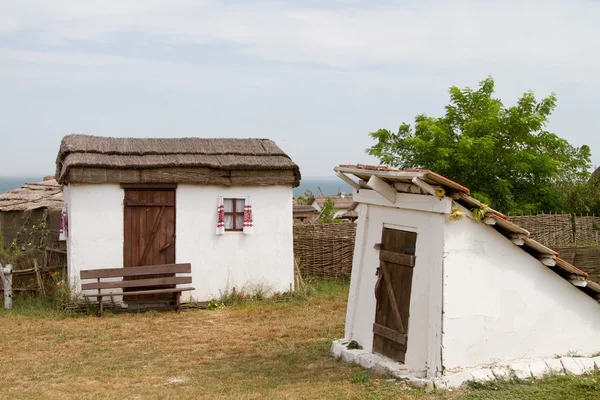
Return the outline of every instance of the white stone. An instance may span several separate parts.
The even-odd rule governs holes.
[[[507,380],[511,378],[511,374],[512,372],[508,367],[504,366],[500,366],[496,367],[493,367],[491,370],[497,380]]]
[[[440,390],[447,390],[448,388],[446,380],[439,378],[435,379],[434,378],[433,382],[435,389]]]
[[[183,384],[187,382],[189,380],[185,377],[170,377],[168,378],[167,379],[167,384]]]
[[[347,349],[347,346],[348,342],[344,339],[338,339],[340,340],[333,341],[331,351],[334,356],[338,358],[341,357],[342,350]]]
[[[423,389],[426,391],[430,391],[434,389],[434,384],[432,380],[411,377],[408,380],[409,385],[416,389]]]
[[[544,361],[540,361],[538,362],[534,362],[529,364],[529,367],[531,374],[534,378],[541,379],[547,376],[548,375],[550,375],[550,371],[547,365]]]
[[[370,354],[366,350],[362,350],[356,349],[355,350],[343,349],[341,353],[341,358],[345,361],[349,363],[358,363],[358,357],[364,354]]]
[[[573,375],[582,375],[583,371],[581,367],[573,358],[567,357],[562,357],[560,360],[565,370],[565,372],[569,373]]]
[[[595,357],[591,359],[594,360],[596,370],[600,370],[600,356],[597,356],[599,357]]]
[[[470,371],[464,371],[448,375],[445,379],[447,388],[456,388],[461,386],[465,383],[469,381],[474,380]]]
[[[363,367],[374,371],[383,374],[393,374],[401,369],[401,364],[390,359],[381,356],[377,354],[370,353],[365,351],[365,353],[357,355],[355,362]]]
[[[549,359],[545,361],[545,362],[551,374],[558,375],[564,375],[565,373],[564,367],[560,359]]]
[[[532,377],[531,371],[529,367],[529,364],[525,363],[515,363],[510,365],[510,367],[516,378],[521,379],[528,379]]]
[[[578,357],[577,358],[573,358],[575,361],[581,368],[584,374],[588,374],[593,372],[595,368],[594,361],[594,360],[590,358]]]
[[[495,377],[491,369],[477,369],[470,372],[474,381],[481,382],[486,382],[495,380]]]

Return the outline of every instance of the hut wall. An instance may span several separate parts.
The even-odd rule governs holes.
[[[600,304],[524,251],[491,227],[466,218],[464,220],[446,223],[444,230],[445,241],[444,262],[443,365],[448,370],[493,364],[521,361],[525,362],[574,352],[581,355],[589,355],[600,351]]]
[[[119,185],[112,185],[69,185],[64,187],[64,197],[68,210],[69,232],[67,246],[68,276],[76,288],[80,288],[80,281],[79,276],[81,270],[123,267],[123,241],[124,237],[123,208],[124,192]]]
[[[287,291],[294,281],[293,258],[292,186],[248,186],[231,188],[216,186],[178,185],[177,193],[176,229],[177,233],[176,256],[178,262],[190,262],[192,266],[193,287],[197,289],[190,294],[195,300],[204,301],[218,297],[222,292],[233,289],[249,292],[260,287],[272,291]],[[218,196],[229,197],[251,196],[254,224],[254,235],[248,235],[238,232],[226,232],[222,235],[215,235],[217,220],[216,206]]]
[[[221,293],[233,289],[251,291],[260,287],[273,291],[287,291],[294,280],[293,264],[292,215],[292,186],[249,186],[230,188],[218,186],[192,185],[180,184],[176,190],[176,262],[192,264],[193,287],[197,290],[185,293],[184,300],[192,299],[202,301],[218,297]],[[65,200],[68,204],[69,216],[68,264],[70,279],[80,288],[79,274],[81,270],[123,267],[123,247],[124,233],[123,210],[124,190],[116,184],[65,185]],[[218,196],[229,197],[251,196],[254,220],[254,235],[246,235],[240,232],[227,232],[223,235],[216,235]]]
[[[381,243],[383,227],[417,232],[416,253],[416,264],[414,268],[411,294],[407,349],[405,365],[408,369],[421,372],[426,371],[434,375],[441,371],[441,328],[443,230],[444,220],[441,214],[416,211],[361,203],[358,207],[359,217],[357,221],[356,240],[346,321],[345,338],[349,340],[355,340],[367,351],[372,351],[373,343],[373,325],[375,321],[376,305],[374,290],[378,278],[376,274],[379,263],[379,253],[374,247],[376,243]],[[422,205],[440,206],[438,198],[413,195],[406,196],[413,196]]]

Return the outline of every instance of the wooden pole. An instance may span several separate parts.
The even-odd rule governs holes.
[[[34,269],[39,289],[39,291],[42,297],[45,298],[46,296],[45,288],[44,287],[42,278],[40,273],[39,266],[36,259],[34,259]]]
[[[0,277],[2,280],[4,291],[4,309],[12,309],[12,264],[7,264],[5,268],[0,263]]]

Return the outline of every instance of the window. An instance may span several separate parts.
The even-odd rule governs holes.
[[[224,213],[224,223],[225,231],[243,231],[244,225],[244,217],[245,199],[228,199],[223,199]]]

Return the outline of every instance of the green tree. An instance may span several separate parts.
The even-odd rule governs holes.
[[[332,199],[327,199],[324,203],[319,214],[317,222],[320,224],[328,223],[339,222],[335,217],[335,215],[338,210],[335,209],[334,202]]]
[[[403,123],[396,133],[383,128],[369,135],[378,142],[366,151],[379,159],[381,163],[405,169],[419,168],[432,170],[470,188],[475,197],[504,212],[529,212],[541,210],[558,210],[566,206],[564,195],[556,191],[557,185],[564,182],[582,183],[588,181],[591,156],[589,146],[574,147],[565,140],[546,130],[548,119],[556,106],[556,97],[554,93],[538,102],[531,91],[524,93],[515,106],[506,108],[500,100],[494,97],[494,79],[489,77],[481,82],[478,89],[450,87],[450,102],[443,117],[433,118],[423,114],[416,116],[414,126]]]

